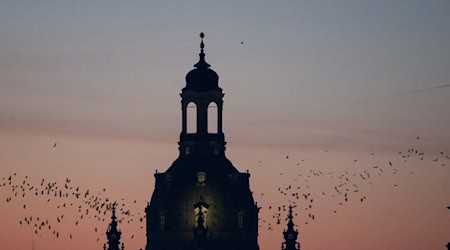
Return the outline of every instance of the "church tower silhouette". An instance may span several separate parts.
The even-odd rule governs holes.
[[[258,215],[259,209],[253,198],[249,186],[250,173],[240,173],[225,156],[226,145],[222,126],[223,94],[222,90],[218,85],[219,78],[217,74],[205,60],[203,33],[200,33],[201,38],[199,60],[194,67],[186,76],[186,84],[181,93],[182,127],[179,144],[179,156],[164,173],[155,172],[155,187],[150,201],[146,209],[146,223],[147,237],[146,250],[259,250],[257,239],[258,235]],[[196,121],[194,127],[188,127],[190,120]],[[187,111],[191,108],[195,110],[193,114]]]

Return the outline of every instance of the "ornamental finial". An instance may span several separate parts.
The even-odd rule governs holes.
[[[115,201],[112,205],[112,215],[111,219],[114,221],[117,219],[116,214],[116,208],[117,204]]]
[[[194,67],[199,68],[209,68],[210,66],[207,62],[206,64],[205,57],[204,48],[205,46],[203,40],[203,39],[205,36],[205,35],[202,31],[200,34],[201,41],[200,46],[201,50],[199,55],[200,59],[198,63],[194,65]]]
[[[202,32],[200,34],[201,42],[200,46],[202,54],[203,53],[204,45],[203,39],[205,36],[206,35]]]

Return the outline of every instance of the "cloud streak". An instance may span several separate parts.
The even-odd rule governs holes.
[[[428,91],[437,89],[446,88],[450,87],[450,84],[445,84],[447,85],[443,85],[431,87],[425,88],[414,90],[413,89],[413,93],[416,93]]]

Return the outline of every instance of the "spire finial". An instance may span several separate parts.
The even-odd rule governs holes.
[[[205,35],[202,31],[200,34],[201,41],[200,46],[201,50],[199,55],[200,57],[200,59],[198,63],[194,65],[194,67],[199,68],[209,68],[210,66],[207,62],[206,64],[205,57],[204,48],[205,46],[203,40],[203,39],[205,36]]]
[[[293,208],[291,204],[289,207],[289,213],[288,217],[289,219],[293,219],[293,215],[292,212],[293,214],[292,209]]]

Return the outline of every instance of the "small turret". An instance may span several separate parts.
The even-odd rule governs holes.
[[[289,206],[288,224],[286,225],[288,226],[287,230],[284,230],[283,233],[285,241],[286,242],[282,243],[281,249],[284,250],[300,250],[300,245],[297,241],[298,231],[294,229],[292,206]]]
[[[112,213],[111,222],[106,233],[108,241],[108,245],[104,244],[103,250],[124,250],[124,246],[123,242],[120,246],[121,231],[117,229],[117,222],[116,220],[117,218],[115,214],[116,204],[115,202],[112,206]]]

